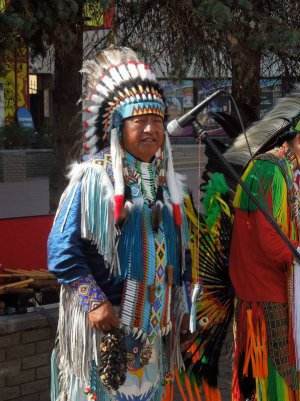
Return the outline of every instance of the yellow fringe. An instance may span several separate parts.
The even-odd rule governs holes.
[[[233,202],[233,206],[236,208],[238,208],[240,204],[240,200],[241,196],[243,190],[240,184],[238,184]],[[243,174],[241,178],[243,182],[245,180],[249,174],[255,162],[251,161]]]
[[[275,174],[272,189],[273,196],[277,195],[280,200],[275,203],[273,199],[273,215],[276,221],[282,230],[286,235],[289,235],[289,227],[288,222],[290,221],[288,205],[287,199],[288,201],[287,187],[286,182],[281,178],[277,179],[276,176],[282,177],[282,173],[280,172],[279,168],[275,168]],[[280,183],[280,185],[275,186],[275,183]],[[275,209],[275,205],[277,205],[277,209]]]
[[[198,234],[200,230],[200,226],[191,201],[190,197],[185,197],[185,211],[187,216],[189,233],[191,241],[190,242],[190,246],[192,265],[192,277],[193,283],[198,281],[197,273],[199,264]]]
[[[268,380],[264,378],[256,378],[256,395],[257,401],[268,401]],[[285,399],[281,401],[286,401],[289,400],[285,398]]]

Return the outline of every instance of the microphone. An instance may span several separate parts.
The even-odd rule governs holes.
[[[168,133],[175,136],[180,134],[183,128],[193,121],[199,113],[202,110],[207,107],[208,104],[220,95],[223,94],[227,94],[226,90],[220,89],[205,99],[191,110],[179,118],[175,119],[168,123],[167,128]]]

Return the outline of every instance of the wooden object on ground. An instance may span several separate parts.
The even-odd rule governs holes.
[[[0,290],[12,287],[20,287],[28,285],[28,284],[33,282],[35,280],[31,279],[25,279],[27,280],[23,280],[12,283],[6,284],[0,286]]]
[[[35,290],[39,290],[43,288],[58,288],[59,285],[55,276],[51,273],[45,270],[30,270],[20,269],[4,268],[5,273],[0,273],[0,294],[5,294],[8,288],[24,287],[29,288],[29,287]]]

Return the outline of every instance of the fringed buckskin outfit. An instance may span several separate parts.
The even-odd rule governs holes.
[[[95,399],[102,401],[159,401],[172,398],[169,388],[164,385],[173,377],[174,364],[180,369],[183,365],[179,342],[181,319],[190,310],[189,281],[191,281],[189,264],[185,262],[188,245],[188,229],[183,207],[184,188],[179,176],[174,173],[169,140],[166,133],[164,147],[160,149],[149,163],[142,162],[121,148],[119,140],[122,136],[122,120],[135,115],[151,114],[163,116],[165,107],[161,92],[151,71],[135,58],[135,54],[128,49],[115,50],[106,52],[106,67],[102,61],[97,63],[87,62],[83,69],[93,81],[86,98],[95,103],[88,109],[95,115],[84,123],[86,127],[84,150],[86,161],[72,166],[69,176],[70,182],[62,197],[48,242],[49,270],[56,274],[62,286],[56,351],[53,356],[52,389],[52,400],[67,401]],[[121,320],[121,325],[126,335],[127,369],[125,383],[116,390],[106,388],[98,374],[99,348],[104,333],[91,327],[87,314],[106,300],[110,301]],[[55,373],[55,362],[59,369]]]

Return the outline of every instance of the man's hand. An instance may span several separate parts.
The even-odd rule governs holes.
[[[114,309],[111,303],[107,300],[108,301],[105,301],[95,309],[88,313],[90,324],[95,328],[104,332],[108,332],[109,331],[114,327],[118,327],[120,323],[120,319],[116,316]]]

